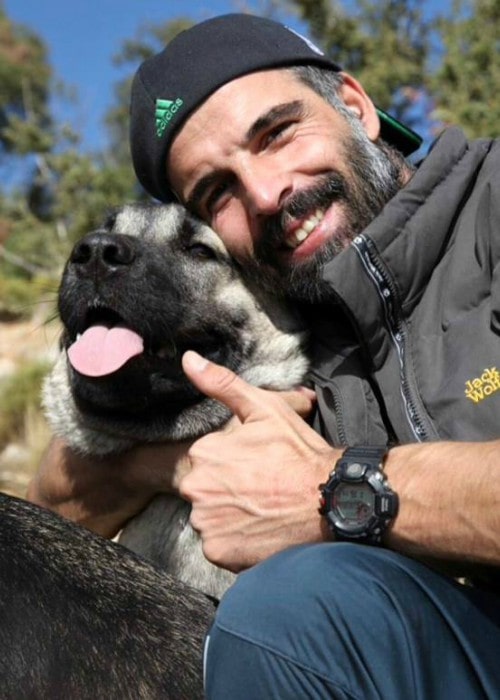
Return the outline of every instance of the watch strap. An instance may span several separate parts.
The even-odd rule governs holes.
[[[388,452],[388,448],[385,446],[354,446],[346,448],[339,461],[341,461],[347,458],[351,461],[361,461],[359,462],[373,461],[377,460],[379,467],[383,464],[384,459]]]

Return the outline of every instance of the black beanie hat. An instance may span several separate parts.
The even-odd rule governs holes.
[[[131,96],[130,131],[131,151],[136,175],[143,186],[151,195],[164,202],[174,201],[175,197],[169,185],[166,174],[167,152],[178,129],[196,108],[216,90],[233,79],[256,71],[296,65],[313,64],[340,71],[340,67],[329,59],[313,43],[296,32],[272,20],[246,14],[228,14],[204,21],[177,35],[162,52],[143,62],[134,77]],[[419,136],[381,110],[377,110],[381,119],[382,137],[407,155],[419,147],[421,140]]]

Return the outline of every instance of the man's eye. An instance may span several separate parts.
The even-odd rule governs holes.
[[[285,133],[292,124],[292,122],[282,122],[271,129],[266,133],[264,137],[264,141],[263,145],[266,147],[280,140],[285,134]]]
[[[228,195],[230,189],[228,183],[223,182],[216,186],[209,194],[206,199],[205,204],[206,209],[209,213],[213,213],[215,209],[219,206],[224,197]]]

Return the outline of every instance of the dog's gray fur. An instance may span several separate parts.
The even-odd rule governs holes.
[[[183,350],[192,346],[208,357],[229,366],[251,384],[277,390],[288,389],[302,383],[307,370],[303,324],[285,305],[249,285],[213,230],[191,218],[180,206],[130,205],[121,209],[99,230],[77,244],[65,271],[60,291],[60,314],[65,328],[60,359],[44,386],[44,406],[54,432],[83,454],[102,455],[124,451],[135,443],[191,439],[221,427],[229,416],[225,407],[196,393],[181,374],[180,359]],[[165,569],[171,575],[208,594],[219,597],[233,579],[233,575],[208,563],[203,555],[199,539],[188,524],[189,506],[176,497],[158,496],[144,512],[126,526],[119,541]],[[161,350],[162,359],[131,360],[126,367],[103,380],[82,377],[69,366],[65,350],[89,324],[103,319],[127,325],[145,338],[146,349]],[[113,245],[126,248],[119,265],[112,255]],[[122,396],[120,385],[129,382],[135,389]],[[146,401],[141,401],[141,391],[147,392]],[[143,379],[150,389],[141,389]]]

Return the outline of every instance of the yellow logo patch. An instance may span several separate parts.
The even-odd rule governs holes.
[[[494,367],[484,370],[480,377],[465,382],[465,393],[466,397],[476,403],[478,403],[492,394],[500,390],[500,372]]]

